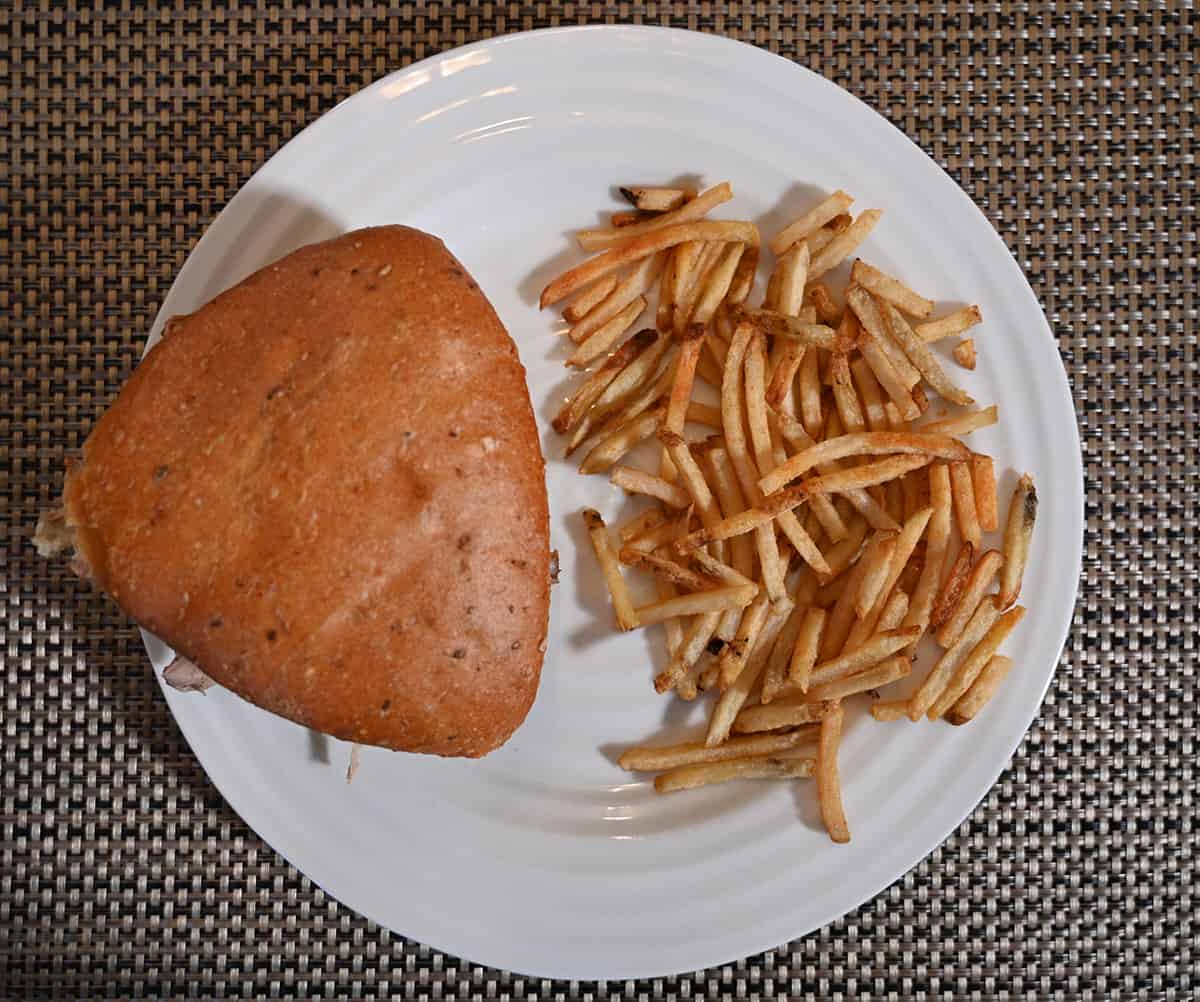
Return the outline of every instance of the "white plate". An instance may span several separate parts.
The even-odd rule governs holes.
[[[841,916],[901,876],[945,838],[991,787],[1036,713],[1062,647],[1074,604],[1081,557],[1082,473],[1074,413],[1061,361],[1038,304],[1007,249],[969,199],[915,146],[865,105],[808,70],[749,46],[706,35],[644,28],[562,29],[500,38],[433,58],[379,81],[307,128],[257,173],[212,224],[179,275],[156,321],[194,309],[237,280],[296,246],[364,225],[401,221],[438,233],[481,283],[519,345],[545,435],[554,545],[563,557],[541,690],[530,718],[506,747],[479,763],[365,751],[357,781],[345,783],[346,745],[321,762],[306,731],[215,689],[204,698],[166,690],[166,698],[197,756],[229,803],[269,844],[340,901],[395,931],[480,963],[544,977],[625,979],[698,969],[774,947]],[[863,253],[938,300],[979,302],[986,318],[976,373],[954,372],[980,402],[999,402],[1003,423],[976,436],[979,446],[996,455],[1008,490],[1017,467],[1035,473],[1043,501],[1026,583],[1030,612],[1008,647],[1018,666],[994,703],[969,727],[877,723],[857,713],[844,741],[842,771],[853,844],[835,847],[820,830],[811,784],[744,783],[658,798],[646,780],[617,770],[613,753],[632,742],[694,728],[702,708],[654,696],[649,652],[658,635],[614,636],[600,582],[581,543],[577,512],[586,503],[614,515],[625,503],[603,478],[581,478],[567,462],[547,423],[565,384],[554,314],[536,311],[535,295],[549,276],[581,257],[567,236],[611,206],[612,184],[677,178],[694,172],[706,183],[730,178],[737,198],[718,215],[756,218],[768,235],[824,192],[841,187],[887,212]],[[166,661],[161,644],[149,643],[157,667]]]

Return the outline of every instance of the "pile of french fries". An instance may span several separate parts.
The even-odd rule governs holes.
[[[976,408],[928,346],[972,329],[983,319],[975,305],[935,318],[935,304],[893,277],[857,259],[840,298],[822,279],[855,253],[882,216],[876,208],[851,216],[852,197],[839,190],[769,240],[775,262],[761,308],[749,307],[762,247],[755,224],[707,218],[734,193],[726,182],[701,193],[662,187],[622,188],[634,210],[613,214],[612,227],[579,232],[580,247],[600,253],[549,282],[540,305],[562,303],[573,350],[567,365],[592,368],[557,414],[553,427],[568,438],[567,456],[587,445],[580,472],[607,473],[612,483],[653,503],[612,534],[596,510],[582,513],[621,631],[663,624],[667,659],[654,687],[688,700],[715,693],[705,740],[677,746],[631,748],[619,760],[625,770],[657,772],[655,788],[664,793],[746,777],[815,777],[822,818],[834,842],[850,840],[836,764],[846,701],[866,696],[877,720],[936,718],[963,725],[979,713],[1013,666],[998,650],[1026,610],[1016,604],[1036,517],[1037,497],[1031,476],[1019,477],[998,549],[985,549],[984,536],[1000,529],[993,458],[971,450],[962,437],[998,421],[997,407]],[[917,644],[928,635],[941,648],[921,682],[904,698],[890,698],[889,688],[912,678]],[[658,600],[638,607],[631,598],[624,567],[652,575]],[[658,444],[655,470],[623,462],[643,442]],[[952,351],[960,366],[975,368],[975,343],[962,339]],[[935,417],[931,394],[954,409]],[[650,309],[655,325],[631,333]]]

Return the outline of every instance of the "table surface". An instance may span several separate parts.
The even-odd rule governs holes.
[[[193,3],[181,14],[43,0],[0,13],[0,746],[0,998],[256,997],[585,1000],[822,997],[1194,998],[1200,987],[1197,910],[1196,751],[1196,181],[1197,21],[1190,3],[817,3],[415,3],[396,6]],[[994,790],[939,850],[872,901],[817,933],[732,965],[654,981],[594,984],[540,981],[474,965],[382,930],[325,895],[254,836],[209,783],[173,723],[132,626],[86,588],[35,557],[28,533],[59,490],[63,465],[134,366],[159,303],[206,224],[260,164],[319,114],[383,74],[467,41],[522,29],[592,21],[650,23],[718,32],[773,50],[817,70],[879,110],[942,164],[990,218],[1029,277],[1051,323],[1074,389],[1087,481],[1085,564],[1072,632],[1041,713]]]

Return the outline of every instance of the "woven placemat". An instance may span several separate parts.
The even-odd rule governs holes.
[[[285,996],[564,1000],[826,997],[1194,998],[1200,990],[1196,887],[1196,323],[1196,19],[1189,3],[825,4],[761,3],[409,4],[401,6],[191,3],[174,14],[114,3],[86,13],[75,0],[0,3],[0,469],[3,830],[0,854],[0,996],[17,999]],[[452,46],[507,31],[590,21],[658,23],[724,33],[804,62],[879,109],[949,170],[1004,236],[1044,304],[1074,385],[1088,487],[1084,574],[1073,632],[1040,716],[996,788],[939,851],[871,902],[819,932],[738,964],[663,980],[607,984],[542,982],[475,966],[388,933],[334,902],[263,844],[229,809],[190,754],[154,684],[135,632],[101,600],[36,557],[26,537],[57,492],[63,462],[132,369],[159,302],[205,225],[264,160],[319,114],[380,75]]]

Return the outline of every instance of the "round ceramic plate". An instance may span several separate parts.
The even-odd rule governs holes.
[[[165,695],[194,752],[229,803],[269,844],[341,902],[399,933],[479,963],[545,977],[625,979],[698,969],[770,948],[829,923],[888,885],[927,855],[969,814],[1003,769],[1038,709],[1071,621],[1081,556],[1082,470],[1072,403],[1062,364],[1038,303],[1005,246],[964,193],[921,151],[868,107],[810,71],[746,45],[699,34],[643,28],[601,28],[512,35],[429,59],[372,85],[306,129],[259,171],[212,224],[184,266],[157,319],[192,310],[247,274],[300,245],[369,224],[406,223],[439,234],[478,279],[519,346],[547,453],[552,542],[562,560],[540,693],[527,722],[504,748],[481,761],[442,760],[365,748],[356,780],[344,781],[348,750],[222,692]],[[768,236],[828,192],[841,187],[886,215],[860,252],[938,302],[982,304],[978,370],[953,373],[981,403],[998,402],[1003,422],[976,435],[973,444],[997,457],[1002,499],[1021,469],[1034,473],[1044,499],[1024,587],[1029,614],[1007,647],[1017,666],[993,703],[969,727],[877,722],[856,708],[844,739],[840,764],[853,843],[836,847],[821,830],[812,783],[743,782],[660,797],[646,778],[619,771],[614,757],[629,744],[697,735],[705,707],[655,695],[650,683],[661,640],[655,630],[618,636],[579,524],[578,509],[591,504],[613,518],[633,509],[604,477],[579,477],[548,424],[567,384],[558,315],[536,310],[536,295],[549,277],[582,258],[569,235],[616,207],[614,184],[731,180],[737,197],[716,215],[755,219]],[[168,653],[150,637],[148,649],[160,669]]]

